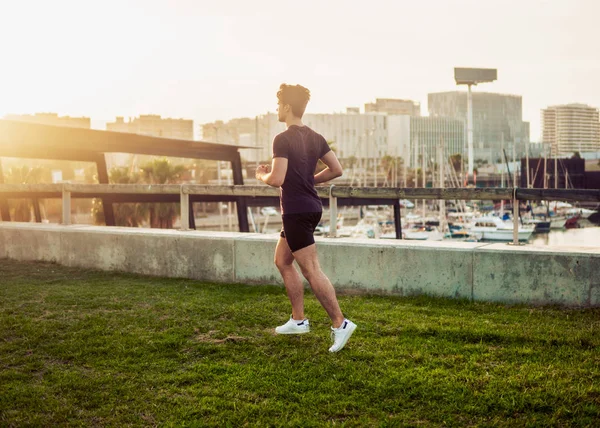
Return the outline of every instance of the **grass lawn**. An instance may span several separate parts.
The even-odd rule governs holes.
[[[51,264],[14,262],[0,259],[0,426],[154,426],[442,426],[492,425],[497,426],[600,426],[600,310],[572,310],[499,305],[423,297],[340,295],[341,308],[359,327],[345,349],[337,354],[329,354],[329,320],[311,293],[307,295],[307,314],[311,319],[312,333],[298,337],[276,336],[272,328],[288,319],[290,310],[283,288],[273,286],[218,285],[180,279],[166,279],[67,268]]]

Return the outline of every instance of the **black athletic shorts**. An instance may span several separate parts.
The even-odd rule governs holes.
[[[283,214],[282,218],[283,222],[283,227],[280,236],[286,238],[288,245],[292,252],[294,252],[311,245],[315,243],[313,234],[321,219],[322,212],[311,212],[307,213],[303,213]]]

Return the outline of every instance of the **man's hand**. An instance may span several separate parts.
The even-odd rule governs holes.
[[[263,181],[262,180],[263,175],[268,174],[271,170],[271,166],[267,164],[263,165],[260,165],[257,167],[255,175],[256,179]]]

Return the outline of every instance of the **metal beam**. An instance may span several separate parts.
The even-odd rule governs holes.
[[[270,186],[222,185],[197,185],[191,184],[173,185],[125,184],[127,185],[105,184],[97,185],[64,183],[66,184],[0,184],[0,193],[4,199],[13,198],[25,199],[51,197],[55,194],[59,194],[64,186],[75,197],[91,197],[116,196],[131,197],[133,201],[142,196],[151,199],[161,196],[174,196],[173,201],[178,201],[180,191],[190,194],[190,198],[196,202],[207,201],[235,201],[239,198],[247,198],[248,206],[262,206],[271,205],[278,200],[278,190]],[[336,186],[331,191],[332,195],[338,199],[338,205],[362,205],[366,201],[373,201],[380,205],[392,205],[397,199],[486,200],[512,200],[514,188],[380,188]],[[517,200],[550,200],[600,202],[600,189],[561,189],[517,188]],[[324,205],[328,204],[330,188],[321,186],[316,189]]]
[[[191,230],[195,230],[196,228],[195,219],[195,215],[193,203],[190,197],[189,210],[189,227]]]
[[[73,160],[69,153],[80,151],[84,148],[95,155],[114,152],[166,156],[173,157],[232,161],[239,148],[252,148],[245,146],[238,146],[172,138],[157,137],[127,133],[47,125],[7,120],[0,120],[0,156],[6,151],[25,149],[31,153],[27,157],[36,157],[40,151],[55,152],[62,152],[67,155],[62,160]]]
[[[247,209],[246,198],[237,198],[236,203],[238,221],[240,232],[249,232],[248,213]],[[234,160],[232,158],[231,164],[233,175],[233,179],[234,185],[243,185],[242,164],[240,154],[236,151]]]
[[[41,217],[40,202],[38,198],[32,198],[32,201],[34,210],[35,220],[37,223],[41,223],[42,220]]]
[[[0,198],[0,216],[3,222],[4,221],[11,221],[10,216],[10,212],[8,204],[8,198]],[[2,160],[0,157],[0,184],[4,184],[4,177],[2,165]]]
[[[94,162],[98,156],[97,152],[82,150],[68,150],[56,149],[50,150],[47,148],[35,146],[26,146],[14,145],[16,146],[0,147],[0,155],[6,157],[11,157],[27,159],[60,160],[71,161]]]
[[[395,202],[393,206],[394,216],[394,220],[396,236],[396,239],[402,239],[402,235],[401,216],[400,204],[399,202]]]
[[[106,226],[116,226],[114,211],[112,205],[112,198],[107,196],[102,197],[102,202]],[[104,184],[108,184],[109,182],[107,166],[104,154],[101,154],[96,157],[96,163],[99,183]]]

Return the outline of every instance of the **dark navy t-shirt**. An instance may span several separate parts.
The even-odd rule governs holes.
[[[284,182],[280,189],[281,209],[283,214],[318,212],[322,212],[322,204],[315,188],[314,177],[315,170],[318,160],[331,150],[324,137],[306,126],[299,126],[293,125],[275,137],[273,143],[273,157],[282,157],[288,159],[288,167]]]

